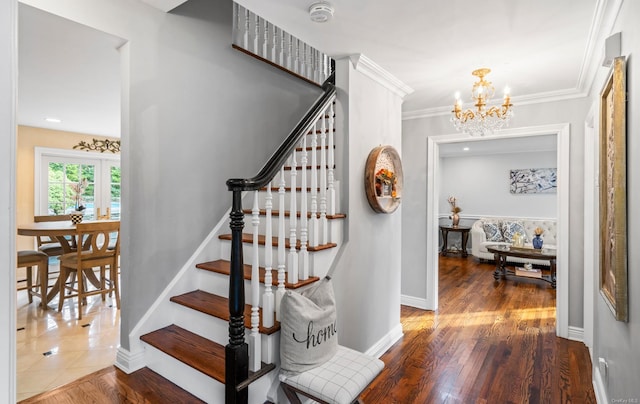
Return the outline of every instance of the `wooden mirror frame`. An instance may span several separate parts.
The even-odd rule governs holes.
[[[374,211],[380,213],[391,213],[395,211],[400,204],[403,186],[403,173],[401,161],[398,152],[391,146],[378,146],[371,151],[367,159],[365,170],[364,183],[367,200]]]

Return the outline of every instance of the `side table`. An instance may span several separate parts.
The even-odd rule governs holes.
[[[467,248],[467,243],[469,234],[471,227],[460,226],[444,225],[439,226],[443,239],[443,243],[441,251],[442,256],[446,256],[450,252],[448,246],[448,232],[456,232],[461,233],[462,243],[462,252],[461,250],[462,257],[468,257]]]

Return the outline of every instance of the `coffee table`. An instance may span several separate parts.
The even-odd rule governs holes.
[[[501,245],[487,245],[487,251],[494,254],[496,264],[496,268],[493,274],[495,280],[504,279],[508,279],[508,276],[513,277],[535,279],[541,280],[550,283],[553,288],[556,288],[556,254],[555,250],[547,249],[537,249],[522,247],[517,247]],[[526,259],[547,260],[550,262],[550,274],[538,277],[520,276],[516,274],[516,270],[508,269],[506,265],[507,261],[507,257],[517,257]]]

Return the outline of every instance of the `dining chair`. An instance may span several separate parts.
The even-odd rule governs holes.
[[[41,300],[41,306],[46,309],[47,305],[48,279],[48,264],[49,256],[41,251],[27,250],[18,251],[17,258],[17,268],[26,268],[26,278],[28,299],[29,303],[33,303],[33,296],[38,296]],[[37,266],[38,269],[35,284],[33,281],[33,266]]]
[[[38,250],[43,252],[51,257],[59,256],[63,254],[64,252],[63,248],[58,240],[55,238],[47,236],[36,236]],[[56,215],[34,216],[34,222],[47,222],[64,221],[71,220],[70,215]]]
[[[65,299],[78,297],[78,319],[82,319],[82,306],[86,301],[87,296],[101,294],[104,301],[106,294],[115,293],[116,307],[120,309],[120,301],[118,275],[118,262],[120,250],[120,221],[99,221],[95,222],[80,223],[76,225],[76,245],[87,245],[88,248],[79,249],[75,252],[64,254],[60,257],[60,265],[59,288],[60,296],[57,310],[61,312]],[[72,283],[66,283],[71,274],[77,274],[77,287]],[[99,268],[99,278],[97,278],[93,268]],[[88,283],[94,287],[90,289]]]

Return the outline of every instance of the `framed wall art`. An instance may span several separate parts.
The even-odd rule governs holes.
[[[625,57],[616,57],[613,62],[609,76],[601,93],[600,100],[599,154],[600,174],[599,180],[600,224],[600,291],[616,319],[620,321],[628,321],[627,251],[626,174],[626,66]]]
[[[531,169],[518,169],[510,170],[510,193],[515,194],[551,193],[557,193],[557,168],[533,168]]]

